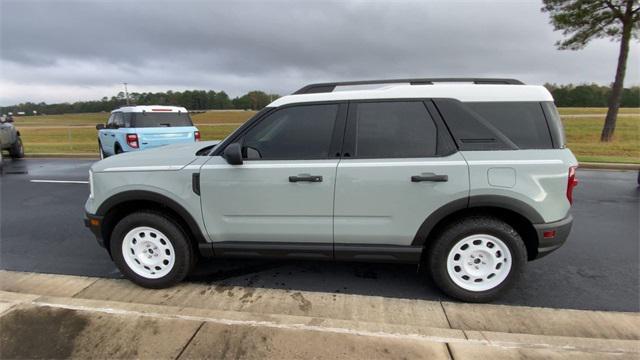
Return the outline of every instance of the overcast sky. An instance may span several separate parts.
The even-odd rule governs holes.
[[[232,97],[257,88],[286,95],[309,82],[403,77],[489,76],[518,78],[532,84],[594,82],[607,85],[613,80],[619,43],[602,40],[593,41],[582,51],[559,51],[553,45],[563,35],[552,30],[547,13],[540,13],[541,1],[339,1],[170,1],[68,1],[0,0],[0,105],[27,101],[52,103],[110,97],[122,90],[122,82],[128,82],[132,92],[196,89],[226,90]],[[626,85],[640,83],[638,43],[634,41],[629,62]]]

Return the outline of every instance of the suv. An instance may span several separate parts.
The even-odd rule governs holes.
[[[146,149],[176,143],[200,141],[200,132],[194,126],[187,110],[183,107],[150,105],[152,106],[133,106],[123,107],[112,112],[106,124],[97,124],[99,150],[102,159],[112,155],[130,151]]]
[[[0,121],[0,164],[2,157],[2,150],[7,150],[12,158],[20,158],[24,157],[24,147],[21,138],[20,133],[13,124],[14,122],[12,115],[10,115]]]
[[[571,205],[577,161],[565,144],[562,126],[550,93],[543,86],[529,86],[510,79],[407,79],[308,85],[289,96],[277,99],[221,142],[177,145],[108,159],[95,163],[90,172],[90,195],[85,207],[87,225],[110,254],[123,275],[143,287],[164,288],[187,277],[198,257],[268,257],[423,264],[437,286],[450,296],[466,301],[490,301],[512,285],[528,260],[535,260],[558,248],[566,240],[572,224]]]

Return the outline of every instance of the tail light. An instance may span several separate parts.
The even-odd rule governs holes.
[[[194,134],[195,141],[200,141],[201,139],[201,135],[199,131],[195,131]]]
[[[127,144],[132,148],[138,148],[139,146],[138,138],[137,134],[127,134],[126,137]]]
[[[569,168],[568,178],[567,191],[566,195],[568,200],[572,205],[573,202],[573,192],[574,188],[578,185],[578,181],[576,178],[576,172],[577,166],[573,166]]]

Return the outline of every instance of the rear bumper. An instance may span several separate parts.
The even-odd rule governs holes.
[[[561,220],[554,222],[542,224],[533,224],[538,238],[538,249],[536,259],[543,257],[556,250],[563,245],[569,235],[573,221],[573,217],[570,215]],[[552,237],[550,234],[554,232]]]
[[[99,245],[104,248],[105,246],[104,240],[102,234],[102,229],[103,217],[94,215],[87,212],[85,212],[84,225],[92,232],[96,239]]]

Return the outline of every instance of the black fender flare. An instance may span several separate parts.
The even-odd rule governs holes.
[[[412,242],[411,246],[424,246],[431,231],[444,219],[450,215],[461,210],[485,207],[489,207],[507,210],[517,213],[526,219],[532,224],[539,224],[544,223],[544,219],[534,208],[522,201],[510,197],[499,195],[476,195],[467,198],[463,198],[455,200],[439,208],[428,216],[424,221],[418,230]]]
[[[121,204],[132,201],[147,201],[160,204],[168,208],[177,214],[183,221],[187,225],[188,229],[196,239],[198,243],[208,243],[198,224],[190,213],[182,206],[173,200],[164,195],[155,192],[143,190],[129,190],[113,195],[101,203],[95,215],[105,217],[111,209]]]

